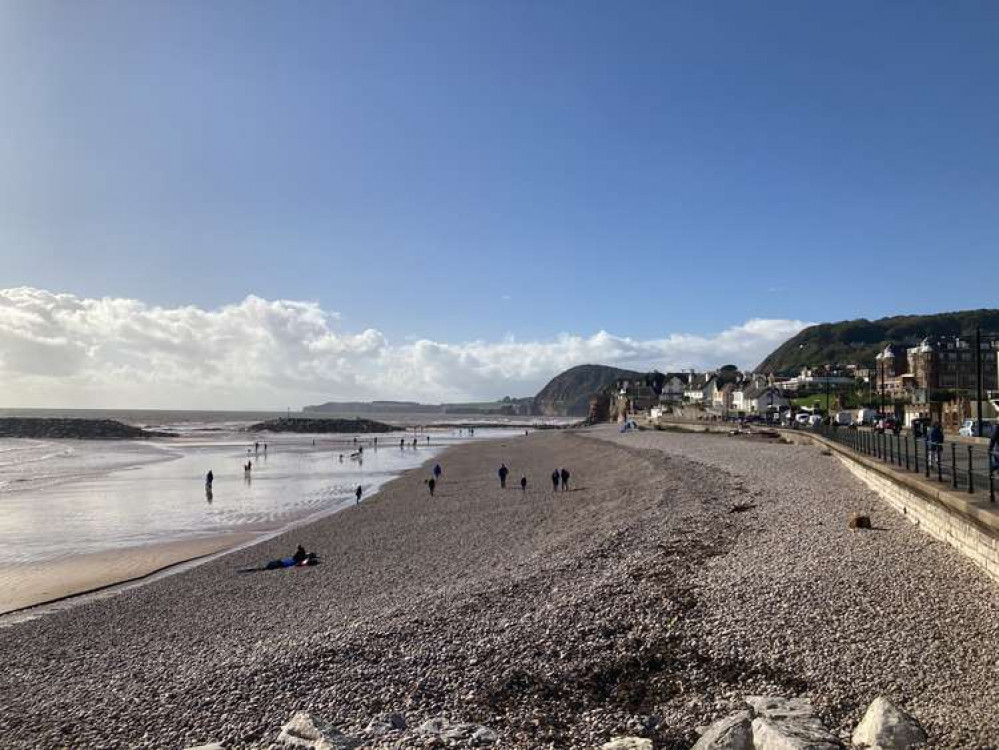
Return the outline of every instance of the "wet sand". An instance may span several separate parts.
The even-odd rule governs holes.
[[[0,615],[25,608],[107,588],[114,585],[143,578],[170,567],[244,544],[255,538],[258,534],[239,532],[197,539],[166,542],[43,561],[36,564],[0,564]]]

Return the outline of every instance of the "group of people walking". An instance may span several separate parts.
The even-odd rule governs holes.
[[[568,491],[570,476],[570,472],[564,468],[554,470],[551,476],[553,487],[553,491],[557,491],[561,488],[562,491]],[[506,489],[506,481],[509,474],[509,470],[503,462],[497,471],[501,489]],[[521,490],[526,492],[528,481],[526,475],[522,475],[520,481]]]

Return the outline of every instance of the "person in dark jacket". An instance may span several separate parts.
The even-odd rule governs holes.
[[[520,485],[523,492],[526,492],[526,489],[528,481],[526,476],[522,476],[520,481]]]
[[[505,488],[505,484],[507,476],[509,471],[505,464],[506,463],[501,463],[501,467],[499,468],[498,472],[501,488]]]
[[[934,422],[927,434],[927,444],[931,465],[940,463],[943,448],[944,438],[942,429],[939,423]]]
[[[356,500],[356,504],[360,505],[359,504],[360,500],[362,496],[363,490],[361,485],[358,485],[355,491]]]
[[[439,480],[442,473],[442,469],[439,463],[436,463],[433,469],[433,472],[435,479]]]
[[[560,473],[558,469],[555,469],[552,473],[551,477],[553,486],[553,491],[558,491],[560,483]]]
[[[568,491],[568,487],[570,476],[569,470],[562,468],[560,472],[561,486],[563,492]]]
[[[430,497],[434,497],[434,494],[436,483],[435,477],[431,477],[428,481],[428,485]]]

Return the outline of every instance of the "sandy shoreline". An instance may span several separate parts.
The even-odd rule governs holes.
[[[234,532],[202,538],[162,542],[74,556],[31,564],[0,564],[0,615],[105,589],[109,587],[147,577],[171,567],[245,544],[258,537],[260,533],[248,532]]]
[[[999,697],[991,653],[999,647],[999,595],[994,586],[951,549],[932,542],[856,482],[841,465],[812,447],[750,442],[725,437],[660,433],[624,435],[605,427],[456,446],[440,456],[445,478],[430,501],[423,466],[389,483],[371,500],[178,574],[49,616],[0,630],[0,744],[5,748],[183,748],[217,740],[229,750],[269,748],[292,711],[320,714],[350,735],[363,736],[369,718],[384,711],[403,712],[410,727],[439,716],[491,726],[503,748],[594,748],[614,736],[639,734],[653,739],[655,750],[688,750],[697,738],[694,728],[737,709],[745,694],[795,695],[812,698],[830,729],[845,733],[876,694],[888,695],[923,721],[936,748],[985,748],[999,732],[999,720],[990,709]],[[238,570],[287,554],[299,542],[325,560],[316,567],[239,575]],[[424,748],[428,740],[409,731],[364,743],[369,748]],[[872,514],[877,532],[852,533],[844,521],[858,507]],[[554,494],[548,476],[561,465],[572,470],[571,492]],[[511,469],[512,487],[501,491],[494,472],[501,460]],[[749,501],[753,509],[732,514],[732,505]],[[516,486],[522,472],[530,478],[527,492]]]

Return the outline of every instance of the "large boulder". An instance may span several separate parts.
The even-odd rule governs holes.
[[[651,739],[636,737],[623,737],[619,738],[615,738],[601,746],[601,750],[652,750],[653,745]]]
[[[754,750],[753,744],[752,715],[750,711],[741,711],[714,723],[703,733],[691,750]]]
[[[757,716],[752,723],[754,750],[842,750],[843,746],[838,739],[827,730],[813,717],[804,721],[796,720],[780,721]]]
[[[745,701],[752,711],[753,715],[780,722],[787,721],[810,724],[818,722],[814,709],[808,699],[771,696],[746,696]]]
[[[296,712],[282,728],[277,739],[278,744],[288,748],[303,748],[309,750],[351,750],[359,746],[361,742],[355,738],[349,737],[343,734],[329,723],[316,716],[303,712]]]
[[[872,702],[860,723],[853,732],[852,741],[855,746],[888,750],[906,750],[926,742],[928,736],[916,720],[880,695]]]

